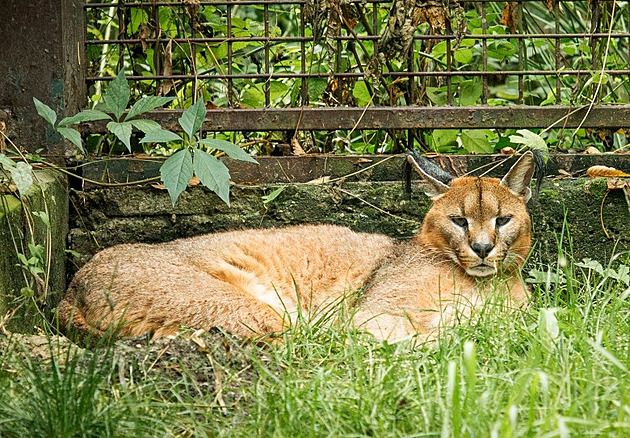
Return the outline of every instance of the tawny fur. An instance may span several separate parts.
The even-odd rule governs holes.
[[[417,333],[432,333],[440,326],[454,323],[455,316],[469,314],[492,294],[501,296],[509,305],[518,306],[527,300],[528,292],[520,278],[519,269],[530,248],[530,219],[525,206],[533,167],[532,154],[525,154],[502,181],[492,178],[457,178],[447,187],[424,174],[434,200],[419,233],[409,241],[399,242],[383,235],[360,233],[339,226],[313,225],[263,230],[243,230],[194,237],[156,245],[140,244],[119,245],[102,251],[78,271],[58,309],[61,327],[99,336],[112,326],[118,326],[120,336],[135,336],[149,333],[154,336],[174,334],[182,326],[207,329],[217,327],[244,337],[253,337],[285,330],[297,314],[312,315],[345,298],[354,309],[356,326],[372,333],[379,339],[398,340]],[[494,247],[483,259],[470,248],[479,241]],[[458,217],[468,220],[464,229],[452,221]],[[510,217],[509,223],[498,225],[497,218]],[[362,289],[363,293],[357,302],[353,293]]]

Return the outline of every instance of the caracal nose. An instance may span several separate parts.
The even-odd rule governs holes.
[[[494,247],[491,243],[480,243],[476,242],[478,243],[473,243],[471,246],[472,250],[482,259],[486,258],[489,253],[491,252]]]

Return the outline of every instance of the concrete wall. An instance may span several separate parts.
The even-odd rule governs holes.
[[[65,246],[67,234],[68,214],[67,180],[62,174],[49,170],[35,171],[35,184],[21,200],[10,194],[0,195],[0,318],[15,313],[5,326],[14,331],[29,332],[43,322],[42,317],[50,319],[51,312],[65,290],[66,280],[65,263],[66,259]],[[45,247],[44,260],[44,274],[40,274],[41,282],[34,281],[33,277],[23,269],[17,255],[21,253],[30,258],[28,243],[41,244]],[[22,289],[27,286],[34,286],[35,295],[31,298]],[[42,220],[39,212],[43,212],[49,217],[49,225]]]

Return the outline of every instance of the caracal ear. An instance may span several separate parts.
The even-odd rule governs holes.
[[[531,190],[530,186],[535,166],[534,154],[530,151],[525,152],[502,179],[500,184],[506,187],[515,194],[520,197],[526,202],[531,198]]]
[[[425,183],[423,186],[423,190],[427,196],[429,196],[432,200],[436,200],[449,190],[449,186],[430,175],[424,170],[418,162],[412,155],[408,155],[407,160],[412,166],[421,176]],[[429,164],[433,165],[432,163]]]

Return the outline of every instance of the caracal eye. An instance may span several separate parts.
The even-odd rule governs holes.
[[[495,222],[497,227],[500,227],[505,225],[511,221],[512,217],[513,216],[500,216],[502,217],[497,217]]]
[[[456,225],[462,228],[467,228],[468,226],[468,222],[466,218],[465,217],[457,216],[449,216],[450,220]]]

